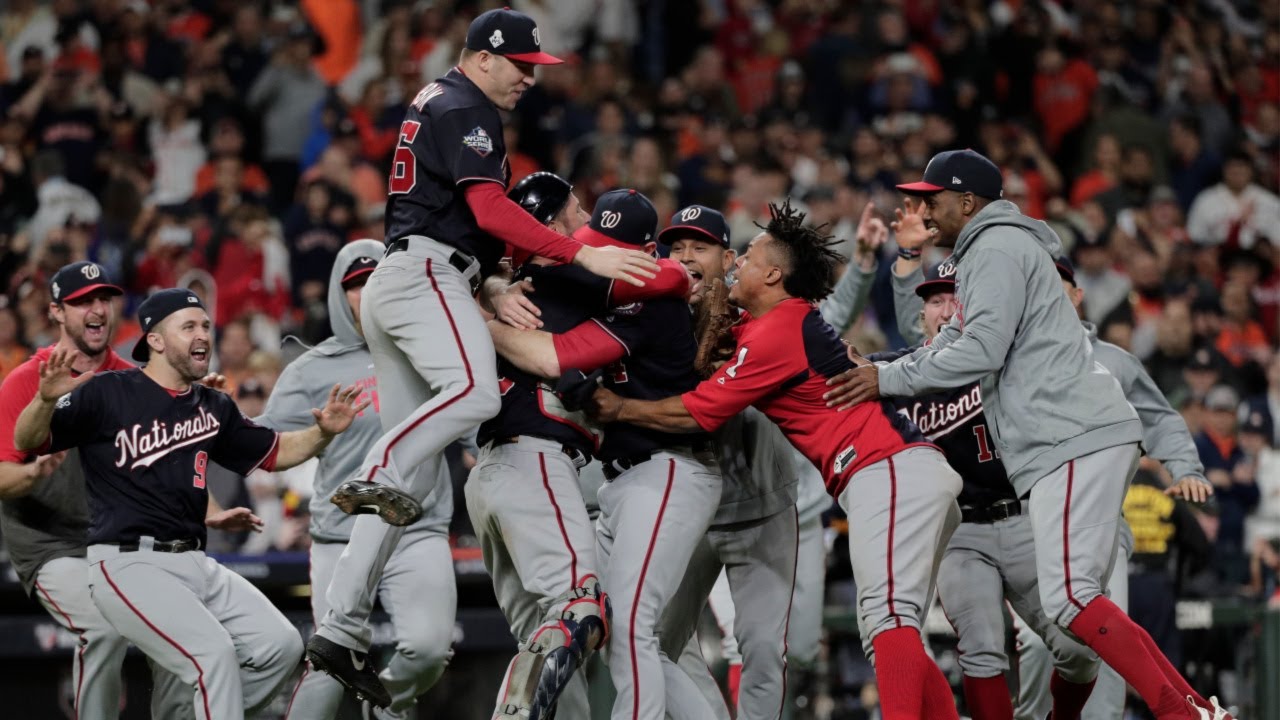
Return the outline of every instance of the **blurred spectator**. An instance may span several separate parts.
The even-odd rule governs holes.
[[[1267,366],[1267,388],[1266,393],[1247,398],[1241,408],[1241,424],[1245,424],[1246,419],[1255,414],[1260,418],[1265,429],[1269,446],[1280,449],[1280,388],[1280,353],[1273,354],[1271,362]]]
[[[1244,518],[1259,503],[1259,491],[1255,481],[1255,462],[1246,456],[1237,439],[1237,413],[1239,405],[1238,395],[1229,387],[1220,385],[1212,389],[1205,397],[1206,419],[1202,431],[1193,438],[1208,478],[1213,485],[1219,513],[1219,522],[1215,546],[1215,566],[1224,580],[1238,584],[1244,582],[1247,574],[1244,541]]]
[[[1255,513],[1246,522],[1246,534],[1250,544],[1259,539],[1271,539],[1280,538],[1280,450],[1272,446],[1274,427],[1272,421],[1261,410],[1246,404],[1240,408],[1239,442],[1246,462],[1252,465],[1259,495],[1259,503]]]
[[[1145,145],[1135,143],[1126,145],[1122,149],[1119,184],[1107,191],[1098,194],[1093,198],[1103,207],[1108,219],[1113,221],[1122,209],[1145,206],[1148,201],[1148,195],[1155,183],[1155,169],[1152,151]]]
[[[300,130],[309,126],[309,119],[326,94],[325,82],[312,67],[313,35],[306,26],[296,25],[290,28],[287,39],[274,53],[269,64],[257,78],[247,97],[248,107],[262,114],[263,154],[264,168],[269,179],[272,207],[278,212],[292,203],[300,172],[299,164],[306,135]]]
[[[25,361],[31,355],[31,349],[24,343],[20,317],[11,306],[5,305],[0,307],[0,382],[12,370]]]
[[[1092,238],[1085,234],[1079,234],[1075,251],[1077,284],[1084,292],[1087,299],[1085,307],[1086,320],[1098,324],[1129,296],[1131,280],[1113,267],[1112,257],[1104,239],[1100,237]]]
[[[41,50],[47,57],[51,57],[57,48],[55,41],[57,30],[57,20],[46,3],[35,0],[9,0],[0,15],[0,45],[4,50],[8,67],[12,78],[16,79],[22,67],[26,49],[32,48]]]
[[[354,199],[323,180],[311,181],[304,189],[300,203],[291,208],[283,227],[290,257],[290,274],[296,302],[304,307],[316,302],[325,302],[330,271],[338,251],[346,241],[345,232],[351,224]]]
[[[219,158],[226,156],[231,156],[241,159],[241,176],[237,184],[241,191],[256,194],[266,194],[269,189],[269,182],[266,175],[258,165],[247,162],[243,129],[236,119],[225,116],[214,123],[209,139],[209,160],[197,172],[195,182],[195,195],[203,195],[213,190],[215,185],[216,165]]]
[[[1194,115],[1186,114],[1173,118],[1169,126],[1169,139],[1172,152],[1170,182],[1184,211],[1190,209],[1197,195],[1216,180],[1221,170],[1221,161],[1216,153],[1205,147],[1201,139],[1199,119]]]
[[[226,323],[217,334],[217,366],[216,371],[226,377],[225,391],[238,398],[240,404],[238,389],[246,381],[257,383],[247,388],[246,396],[251,402],[257,398],[251,391],[255,389],[261,393],[262,384],[251,378],[248,363],[251,354],[255,349],[251,338],[249,322],[243,318]],[[265,395],[262,395],[262,405],[256,405],[257,412],[252,414],[246,411],[246,416],[253,417],[260,414],[265,402]]]
[[[1237,282],[1228,282],[1222,289],[1220,300],[1223,312],[1223,324],[1214,345],[1234,367],[1239,368],[1248,363],[1255,363],[1260,366],[1266,366],[1272,354],[1272,349],[1259,323],[1255,320],[1248,286]]]
[[[65,165],[61,154],[52,150],[46,150],[37,154],[32,161],[31,174],[38,202],[37,209],[26,231],[33,252],[38,252],[52,229],[65,226],[70,221],[96,223],[101,216],[101,207],[95,197],[87,189],[71,182],[65,175]]]
[[[1182,85],[1177,98],[1166,106],[1164,117],[1168,119],[1189,113],[1198,119],[1200,134],[1209,150],[1220,155],[1227,151],[1235,133],[1235,126],[1225,106],[1219,101],[1211,68],[1202,63],[1193,63],[1182,79]],[[1175,34],[1186,32],[1185,18],[1178,18],[1175,22]]]
[[[256,3],[243,3],[236,7],[232,20],[230,37],[222,51],[221,61],[222,67],[239,97],[247,97],[254,81],[267,65],[268,59],[267,45],[263,33],[263,21],[261,7]]]
[[[1200,243],[1235,245],[1246,249],[1252,248],[1260,239],[1268,239],[1274,247],[1280,244],[1280,200],[1277,195],[1254,183],[1254,169],[1250,157],[1240,152],[1228,154],[1223,166],[1221,182],[1202,191],[1191,205],[1188,216],[1188,232],[1193,241]]]
[[[153,80],[160,81],[183,76],[185,69],[183,49],[171,40],[155,25],[150,5],[144,0],[127,0],[120,15],[117,36],[123,40],[130,65]]]
[[[1079,135],[1089,114],[1093,94],[1098,84],[1097,74],[1091,66],[1082,59],[1068,56],[1060,42],[1051,41],[1042,48],[1036,57],[1036,73],[1034,81],[1034,104],[1044,135],[1046,148],[1052,156],[1073,157],[1080,147]]]
[[[1089,171],[1078,176],[1071,188],[1070,201],[1071,206],[1076,207],[1117,185],[1121,160],[1121,147],[1118,139],[1113,134],[1105,133],[1095,138],[1093,152],[1093,166]]]
[[[46,66],[43,51],[39,46],[28,46],[22,51],[20,63],[12,64],[14,78],[0,78],[0,115],[8,115],[9,108],[25,96],[27,92],[33,88],[45,72]]]
[[[167,98],[160,114],[150,122],[148,129],[148,143],[155,162],[154,191],[150,200],[156,204],[167,205],[185,202],[195,194],[197,173],[205,163],[206,151],[201,139],[201,124],[199,119],[190,117],[190,100],[181,94],[174,94]]]

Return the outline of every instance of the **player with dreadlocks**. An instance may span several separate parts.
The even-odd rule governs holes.
[[[743,319],[731,328],[736,350],[712,376],[687,393],[652,402],[622,397],[601,388],[594,393],[591,410],[603,422],[619,421],[669,432],[711,432],[750,404],[776,423],[795,447],[824,474],[828,491],[848,514],[852,565],[858,592],[858,617],[865,650],[875,665],[884,718],[958,718],[952,693],[941,671],[925,653],[920,635],[941,554],[961,517],[956,500],[962,484],[937,447],[925,441],[918,428],[886,402],[867,402],[840,412],[825,405],[826,380],[852,366],[844,344],[813,305],[831,292],[837,257],[823,228],[804,227],[804,215],[787,204],[770,207],[770,219],[738,262],[738,273],[727,300],[742,310]]]

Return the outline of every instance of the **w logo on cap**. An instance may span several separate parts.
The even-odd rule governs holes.
[[[90,263],[81,267],[81,272],[86,279],[91,280],[97,279],[101,273],[99,267],[95,264]]]
[[[939,279],[942,279],[954,277],[956,273],[956,267],[953,261],[948,261],[938,265],[938,275]]]
[[[622,213],[617,211],[604,211],[601,213],[600,224],[601,228],[611,229],[616,228],[620,223],[622,219]]]
[[[682,210],[679,214],[680,222],[689,222],[699,217],[702,211],[700,207],[696,206],[692,206]]]

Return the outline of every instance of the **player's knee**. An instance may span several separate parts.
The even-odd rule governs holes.
[[[999,676],[1007,672],[1010,668],[1009,658],[1004,651],[993,648],[984,648],[973,652],[965,651],[958,656],[958,662],[964,674],[969,677],[980,678]]]
[[[466,419],[477,425],[496,416],[501,408],[501,400],[496,381],[490,382],[486,379],[475,378],[475,384],[467,394],[464,405],[465,411],[469,415]]]
[[[196,662],[191,663],[198,668],[193,675],[202,673],[206,675],[226,673],[238,673],[240,663],[232,638],[228,635],[214,641],[200,650],[193,651]]]
[[[297,629],[291,624],[280,617],[281,622],[265,635],[265,663],[278,667],[291,668],[301,661],[304,649],[301,637]]]
[[[452,656],[452,637],[453,625],[449,623],[425,623],[420,627],[401,631],[401,636],[397,638],[396,651],[415,670],[415,674],[427,674],[447,665]]]

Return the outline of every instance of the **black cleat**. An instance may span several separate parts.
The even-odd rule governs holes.
[[[389,706],[391,702],[390,694],[383,685],[366,654],[349,649],[316,634],[308,642],[306,648],[306,658],[315,670],[329,674],[342,685],[353,692],[358,698],[381,708]]]
[[[357,480],[351,480],[344,483],[335,491],[330,501],[344,512],[351,515],[364,514],[376,514],[389,525],[401,527],[410,525],[422,516],[423,510],[419,502],[403,491],[384,485]]]

